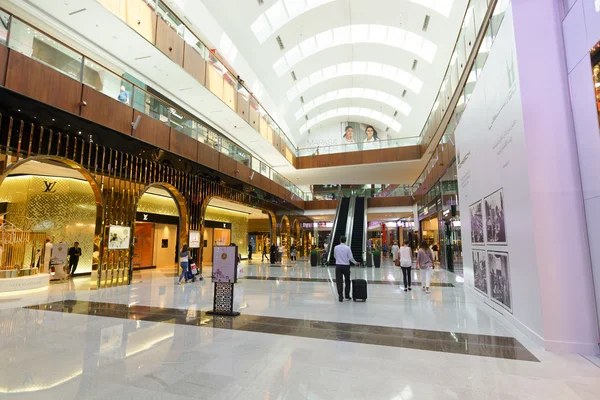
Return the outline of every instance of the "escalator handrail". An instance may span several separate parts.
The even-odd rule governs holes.
[[[354,225],[354,218],[356,202],[356,196],[354,195],[350,197],[346,228],[345,235],[347,240],[346,244],[351,247],[352,241],[352,237]]]
[[[326,258],[327,264],[331,258],[331,256],[333,249],[333,243],[337,226],[339,215],[341,208],[343,200],[343,197],[340,197],[337,205],[335,217],[334,218],[332,230],[328,246],[327,254]]]

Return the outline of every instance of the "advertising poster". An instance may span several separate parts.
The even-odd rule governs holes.
[[[201,238],[200,232],[198,231],[189,231],[189,242],[188,247],[191,248],[200,248]]]
[[[63,242],[64,243],[56,243],[52,245],[52,257],[50,262],[51,266],[65,265],[67,263],[67,259],[69,246],[68,244]]]
[[[109,226],[109,235],[108,250],[122,250],[129,249],[130,245],[131,235],[130,227],[126,226],[114,225]]]
[[[236,264],[236,246],[215,246],[213,249],[213,273],[212,282],[225,283],[234,283],[237,277]]]

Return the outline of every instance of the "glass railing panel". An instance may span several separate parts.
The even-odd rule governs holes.
[[[237,91],[241,86],[235,77],[233,77],[227,70],[223,75],[224,80],[223,97],[222,99],[232,110],[237,111]]]
[[[265,164],[261,162],[260,167],[260,171],[261,175],[268,177],[269,177],[269,167]]]
[[[10,14],[8,14],[0,10],[0,44],[3,45],[7,45],[8,34],[10,21]]]
[[[84,58],[83,83],[108,96],[132,107],[133,84],[100,65],[89,59]]]
[[[83,61],[83,56],[19,20],[12,17],[9,39],[9,47],[14,50],[40,62],[74,79],[80,81]]]
[[[134,89],[134,97],[133,99],[134,109],[147,115],[168,125],[169,123],[169,106],[161,100],[150,94],[135,86]]]
[[[255,171],[259,173],[261,173],[261,161],[256,158],[252,157],[251,162],[251,168]]]
[[[170,126],[176,130],[192,138],[197,139],[197,127],[198,123],[192,118],[186,114],[176,109],[171,107],[169,108],[170,118],[169,117]]]
[[[232,141],[222,137],[221,140],[221,147],[220,151],[224,154],[231,158],[233,158],[236,148]]]
[[[184,37],[185,26],[179,18],[173,13],[170,10],[164,3],[163,1],[158,1],[158,5],[157,12],[160,18],[167,23],[167,25],[177,32],[178,36]],[[152,3],[155,1],[151,1]]]

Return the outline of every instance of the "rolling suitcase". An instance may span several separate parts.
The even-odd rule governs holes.
[[[359,301],[357,300],[366,301],[367,299],[367,281],[363,279],[354,279],[350,282],[352,282],[352,297],[354,301]]]

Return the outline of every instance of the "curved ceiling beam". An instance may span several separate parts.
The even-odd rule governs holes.
[[[296,83],[293,88],[287,92],[288,101],[292,101],[302,93],[312,87],[324,81],[335,78],[345,76],[367,75],[384,78],[398,83],[406,87],[418,95],[423,87],[423,82],[415,76],[394,66],[390,65],[373,62],[365,62],[351,61],[353,62],[342,63],[327,67],[315,72]]]
[[[361,107],[347,107],[331,110],[320,114],[312,118],[299,128],[301,134],[306,132],[313,126],[326,120],[343,116],[359,116],[369,118],[382,124],[397,132],[401,131],[402,125],[389,116],[383,114],[382,112],[367,108]]]
[[[325,4],[332,2],[336,0],[278,0],[263,13],[261,13],[250,27],[261,46],[263,44],[282,27],[301,15],[313,9]],[[453,6],[454,0],[408,0],[432,10],[442,15],[447,18],[450,14]]]
[[[414,54],[432,64],[437,50],[437,45],[420,35],[404,29],[391,26],[371,24],[357,24],[344,26],[324,31],[305,40],[289,50],[272,65],[279,78],[290,71],[295,65],[309,57],[333,47],[350,44],[379,44],[401,49]]]
[[[303,118],[306,114],[315,108],[327,103],[337,100],[344,99],[364,99],[371,100],[386,104],[397,110],[406,116],[409,116],[412,109],[410,105],[399,98],[386,92],[367,88],[344,88],[321,95],[305,103],[295,114],[296,120]]]

